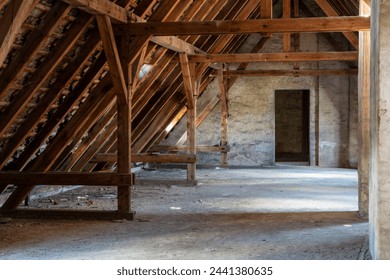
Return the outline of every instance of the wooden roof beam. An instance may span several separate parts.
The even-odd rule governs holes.
[[[265,33],[284,33],[288,32],[292,33],[315,32],[339,32],[362,31],[366,31],[370,30],[370,17],[351,16],[349,17],[322,17],[306,18],[264,19],[242,20],[197,21],[185,22],[154,22],[132,23],[120,26],[119,30],[128,35],[152,35],[156,36],[177,35],[209,35],[232,34]]]
[[[188,56],[189,62],[194,62],[198,63],[202,62],[215,63],[226,63],[249,62],[285,62],[308,61],[351,61],[358,59],[358,51],[347,51],[345,52],[300,52],[278,53],[256,53],[234,54],[218,54],[198,55],[194,55]]]
[[[11,49],[13,43],[17,36],[19,30],[22,25],[27,18],[33,8],[38,1],[36,0],[12,0],[8,5],[3,16],[0,21],[0,66],[2,65],[8,54]]]
[[[318,6],[324,11],[326,15],[330,17],[334,17],[339,16],[335,9],[331,6],[327,0],[315,0]],[[346,38],[356,50],[359,46],[359,42],[358,37],[355,33],[351,32],[343,32],[343,34]]]
[[[247,76],[247,77],[270,76],[295,76],[293,77],[300,76],[341,76],[358,75],[358,69],[316,69],[310,70],[304,70],[239,70],[223,71],[223,75],[231,77],[233,76],[236,77]]]

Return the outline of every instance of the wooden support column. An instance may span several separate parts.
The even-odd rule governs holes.
[[[122,68],[121,60],[115,40],[110,18],[104,15],[98,15],[97,18],[98,25],[104,49],[109,66],[114,86],[117,96],[117,135],[118,139],[117,144],[118,148],[117,159],[117,172],[121,174],[126,174],[130,173],[131,167],[130,165],[131,161],[131,96],[129,88],[131,84],[130,75],[124,75],[128,73],[128,67]],[[125,186],[118,186],[118,212],[125,213],[131,211],[131,185]],[[127,49],[124,49],[122,58],[128,59],[125,54],[127,53]],[[127,62],[122,60],[123,64]]]
[[[358,87],[358,111],[359,129],[358,131],[359,135],[358,139],[359,143],[359,160],[358,164],[359,192],[359,210],[361,217],[366,218],[368,217],[369,185],[369,168],[370,150],[371,146],[370,141],[370,32],[362,31],[359,35],[359,64]],[[370,9],[363,0],[360,0],[360,15],[364,16],[366,15],[370,15]]]
[[[187,54],[183,53],[179,53],[182,71],[184,87],[187,103],[187,134],[188,154],[192,154],[196,155],[196,104],[199,88],[199,83],[195,76],[196,71],[195,67],[195,63],[189,63]],[[187,164],[187,181],[196,181],[196,162]]]
[[[228,119],[229,115],[228,106],[228,77],[222,74],[226,70],[226,68],[225,66],[223,70],[222,69],[218,71],[218,80],[220,91],[221,116],[221,137],[220,146],[227,146],[228,144]],[[228,165],[227,156],[227,151],[222,151],[221,154],[221,160],[220,162],[222,166],[226,166]]]
[[[286,19],[291,18],[291,0],[283,0],[283,18]],[[291,33],[284,33],[283,36],[283,48],[284,52],[289,52],[291,49]]]
[[[299,52],[300,48],[300,33],[294,33],[293,36],[293,51],[295,52]],[[294,18],[299,18],[300,16],[300,0],[293,0],[294,2],[293,10],[294,14]],[[299,62],[295,62],[294,65],[294,69],[297,70],[299,69]]]

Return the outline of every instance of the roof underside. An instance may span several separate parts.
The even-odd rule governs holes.
[[[33,0],[29,1],[11,0],[0,0],[0,166],[2,171],[35,171],[39,172],[56,171],[99,171],[116,168],[114,162],[92,162],[93,157],[99,154],[117,153],[116,95],[95,17],[85,9],[80,9],[67,3],[75,1]],[[132,71],[137,73],[132,95],[132,153],[145,153],[165,138],[187,111],[186,96],[183,84],[182,69],[178,59],[178,53],[162,46],[144,36],[130,37]],[[172,0],[123,0],[114,2],[138,17],[150,22],[233,20],[257,19],[261,17],[259,0],[190,0],[186,1]],[[249,35],[227,34],[206,36],[193,35],[177,37],[195,47],[196,52],[215,54],[235,53],[246,41]],[[359,0],[327,0],[328,4],[341,16],[355,16],[359,14]],[[215,78],[215,70],[206,63],[196,63],[196,73],[200,75],[199,96]],[[325,12],[313,1],[308,0],[299,2],[301,17],[326,16]],[[354,50],[345,37],[339,42],[334,35],[326,34],[327,38],[336,51]],[[274,0],[274,17],[282,17],[282,0]],[[253,52],[259,52],[267,37],[260,37],[258,44],[252,46]],[[243,63],[238,68],[245,69],[249,63]],[[230,78],[229,87],[235,82],[235,78]],[[4,183],[0,188],[0,193],[7,187]],[[88,1],[98,3],[107,1]],[[13,17],[16,10],[18,17]],[[118,38],[117,45],[122,44]],[[4,39],[6,33],[10,35]]]

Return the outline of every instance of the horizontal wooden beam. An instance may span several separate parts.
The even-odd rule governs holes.
[[[163,145],[156,145],[150,148],[148,152],[184,152],[188,150],[188,146],[182,145],[171,146]],[[196,146],[196,151],[199,152],[206,152],[204,153],[211,152],[227,152],[230,150],[230,146]]]
[[[73,210],[69,209],[65,210],[61,209],[26,209],[8,210],[4,210],[0,209],[0,216],[18,219],[54,219],[91,220],[133,220],[136,212],[124,212],[112,211],[90,210]]]
[[[131,162],[142,162],[165,163],[196,163],[196,155],[192,154],[170,154],[166,155],[154,154],[131,154]],[[116,153],[111,153],[109,154],[98,154],[92,158],[91,162],[116,162],[117,158]]]
[[[230,34],[267,33],[283,33],[288,32],[292,33],[311,32],[338,32],[361,31],[366,31],[370,30],[370,17],[351,16],[349,17],[324,17],[302,18],[276,19],[233,20],[202,21],[180,22],[157,22],[131,23],[121,26],[120,30],[126,34],[131,35],[152,35],[156,36],[177,35],[207,35]]]
[[[314,70],[237,70],[225,71],[223,74],[226,76],[233,77],[245,76],[249,77],[264,76],[341,76],[358,75],[358,69],[316,69]],[[218,75],[213,75],[216,76]]]
[[[127,186],[133,184],[134,179],[132,174],[108,173],[101,173],[93,172],[89,173],[83,172],[18,172],[11,171],[7,172],[0,172],[0,181],[2,184],[22,186],[41,185],[80,185],[103,186]]]
[[[358,60],[358,51],[347,51],[345,52],[300,52],[278,53],[249,53],[225,54],[189,55],[188,58],[189,62],[202,63],[216,63],[259,62],[285,62],[308,61],[353,61]]]

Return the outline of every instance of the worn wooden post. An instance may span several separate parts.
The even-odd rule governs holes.
[[[222,146],[226,147],[228,144],[228,119],[229,115],[228,106],[228,77],[224,75],[223,71],[227,69],[226,68],[225,66],[224,69],[218,70],[218,79],[220,91],[221,116],[221,137],[220,146]],[[224,150],[221,153],[221,158],[220,162],[221,166],[226,166],[228,165],[227,158],[227,152],[228,151]]]
[[[126,42],[121,46],[122,50],[122,57],[120,57],[116,43],[110,19],[108,16],[102,15],[97,15],[97,21],[103,45],[117,97],[117,172],[121,174],[126,174],[130,173],[131,153],[131,96],[130,92],[131,84],[131,76],[128,71],[129,67],[127,52],[129,51],[127,48],[128,44]],[[131,208],[131,188],[130,184],[125,186],[118,186],[118,212],[125,213],[130,212]]]

